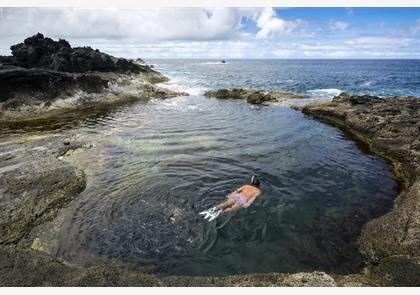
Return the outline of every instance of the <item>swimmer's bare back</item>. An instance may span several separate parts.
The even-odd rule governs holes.
[[[199,214],[204,216],[204,219],[211,221],[217,218],[220,214],[237,210],[241,208],[247,208],[261,195],[261,191],[259,187],[260,183],[257,176],[253,176],[250,183],[242,186],[227,196],[226,200],[216,206],[204,211],[199,213]]]

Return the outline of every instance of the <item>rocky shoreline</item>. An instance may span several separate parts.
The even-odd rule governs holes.
[[[55,218],[58,210],[66,205],[86,188],[86,176],[84,172],[66,159],[73,151],[91,148],[91,143],[81,141],[77,136],[65,137],[61,134],[51,133],[41,136],[22,136],[7,138],[0,143],[0,286],[420,286],[420,190],[419,175],[420,167],[418,159],[420,148],[420,99],[413,97],[395,97],[386,99],[370,96],[350,96],[342,93],[329,102],[317,103],[298,108],[305,114],[342,129],[356,140],[367,144],[372,152],[392,162],[397,176],[401,181],[401,190],[391,211],[365,225],[358,242],[359,250],[371,264],[360,273],[344,276],[319,272],[289,274],[284,273],[255,274],[220,277],[159,277],[127,264],[82,268],[37,250],[25,238],[35,226]],[[133,61],[115,58],[90,48],[71,48],[66,40],[54,41],[39,34],[12,48],[13,57],[0,57],[0,127],[13,130],[27,126],[50,124],[54,121],[66,120],[67,116],[81,118],[103,112],[109,112],[122,104],[154,98],[163,98],[186,94],[160,88],[153,84],[167,79],[139,60]],[[243,99],[252,104],[268,104],[289,99],[309,98],[307,96],[286,92],[239,88],[210,91],[204,95],[221,99]]]
[[[420,166],[419,160],[420,150],[420,99],[416,97],[392,97],[385,99],[372,96],[351,96],[343,93],[333,98],[331,102],[308,105],[302,108],[302,112],[329,124],[338,127],[347,132],[356,140],[367,144],[372,152],[379,156],[388,160],[393,164],[395,176],[401,180],[401,190],[395,201],[394,206],[390,212],[369,222],[365,225],[358,241],[359,251],[368,259],[372,266],[364,274],[349,276],[342,281],[348,280],[366,285],[395,286],[420,286]]]
[[[55,218],[59,209],[64,207],[86,187],[87,178],[84,172],[70,160],[72,152],[92,148],[91,144],[80,140],[77,135],[66,137],[60,134],[49,133],[43,136],[17,136],[0,143],[0,196],[0,261],[0,286],[333,286],[337,285],[333,277],[323,272],[301,273],[292,274],[280,273],[240,275],[221,277],[199,277],[177,276],[161,277],[151,274],[147,270],[125,263],[121,263],[114,266],[99,266],[85,268],[71,264],[42,251],[30,235],[32,229],[38,225]]]
[[[64,40],[55,41],[40,34],[25,39],[23,43],[12,46],[12,56],[0,56],[0,128],[14,129],[27,126],[42,125],[55,120],[62,120],[67,117],[85,116],[112,109],[127,103],[155,98],[165,98],[188,94],[173,91],[156,86],[155,84],[169,80],[139,59],[135,60],[114,57],[88,47],[80,47],[72,48],[68,42]]]

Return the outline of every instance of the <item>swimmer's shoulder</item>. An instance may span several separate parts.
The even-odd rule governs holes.
[[[243,185],[240,189],[242,192],[253,193],[257,193],[257,191],[260,195],[261,194],[261,190],[258,188],[252,185],[247,184]]]

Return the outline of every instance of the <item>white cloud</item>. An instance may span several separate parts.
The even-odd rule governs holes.
[[[142,42],[149,42],[167,40],[204,40],[227,39],[241,36],[240,23],[242,17],[254,18],[263,9],[225,8],[167,8],[142,10],[138,9],[94,9],[72,8],[0,8],[0,37],[18,36],[23,38],[36,33],[41,32],[48,36],[66,38],[132,38]]]
[[[415,40],[409,38],[391,37],[356,37],[358,38],[348,39],[343,43],[349,45],[354,45],[364,47],[375,47],[377,48],[382,47],[382,48],[389,47],[396,47],[407,46]]]
[[[309,39],[305,41],[289,42],[285,42],[282,40],[266,39],[265,40],[231,41],[227,40],[202,42],[198,41],[168,41],[151,44],[139,44],[135,43],[128,45],[121,46],[115,45],[97,44],[107,52],[114,55],[121,55],[126,57],[159,58],[214,58],[218,59],[241,58],[398,58],[410,56],[418,58],[420,53],[413,49],[420,45],[418,41],[413,41],[412,46],[410,47],[391,45],[383,47],[379,46],[363,46],[353,43],[353,45],[347,44],[343,40],[313,41]]]
[[[331,23],[330,28],[334,31],[345,31],[348,27],[349,26],[346,22],[340,21],[336,21]]]
[[[10,54],[10,46],[37,32],[41,32],[54,39],[65,38],[69,40],[72,46],[91,46],[111,55],[132,58],[138,57],[145,58],[285,58],[397,58],[403,57],[420,58],[420,40],[416,37],[420,29],[420,19],[415,20],[413,26],[407,29],[408,34],[392,35],[383,31],[374,36],[369,36],[359,31],[353,21],[351,28],[355,30],[353,38],[343,38],[331,33],[331,30],[321,30],[318,23],[305,19],[283,19],[271,8],[230,8],[208,9],[203,8],[129,9],[37,8],[0,8],[0,54]],[[327,23],[339,31],[347,30],[349,25],[343,21],[334,21]]]
[[[298,19],[291,21],[282,19],[277,16],[275,11],[271,8],[265,8],[262,13],[258,17],[256,25],[259,29],[256,35],[257,38],[263,38],[272,37],[291,34],[299,25],[302,22]]]

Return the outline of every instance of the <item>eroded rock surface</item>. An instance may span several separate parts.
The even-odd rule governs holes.
[[[83,147],[82,143],[75,140],[68,141],[60,136],[50,136],[43,138],[20,138],[12,141],[8,140],[0,142],[0,244],[15,244],[25,236],[33,227],[54,217],[58,209],[66,204],[85,188],[85,176],[83,171],[65,162],[61,161],[60,157],[72,150]]]

